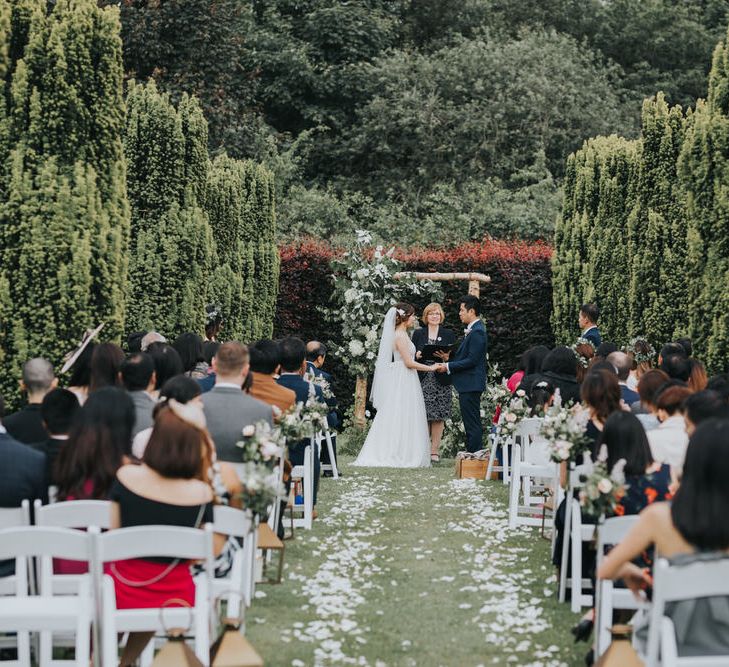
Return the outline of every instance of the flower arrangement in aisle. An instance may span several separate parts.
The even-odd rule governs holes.
[[[502,377],[500,382],[497,381],[488,383],[485,394],[487,404],[491,409],[491,418],[499,407],[502,414],[507,409],[514,395],[507,385],[507,378]],[[482,418],[486,416],[484,406],[482,400]],[[489,376],[491,376],[491,368],[489,368]]]
[[[332,262],[334,287],[332,298],[333,306],[326,310],[327,318],[341,328],[344,345],[333,344],[333,351],[355,376],[366,377],[373,371],[380,340],[380,329],[384,315],[394,302],[407,299],[409,295],[430,295],[433,300],[439,300],[442,295],[440,286],[433,282],[416,280],[411,274],[407,279],[395,280],[394,275],[402,270],[400,263],[395,257],[395,248],[385,249],[380,245],[372,248],[372,235],[364,230],[357,230],[355,239],[343,256]]]
[[[311,438],[318,432],[327,429],[327,417],[329,409],[326,404],[318,400],[314,396],[310,396],[306,403],[298,402],[288,410],[282,414],[277,426],[283,436],[287,442],[297,442],[305,438]]]
[[[281,456],[285,456],[285,437],[279,427],[271,427],[265,420],[246,427],[242,430],[242,439],[235,444],[241,449],[243,464],[239,472],[242,486],[241,498],[244,509],[250,509],[254,515],[264,516],[271,504],[284,495],[284,488],[279,477],[277,463]]]
[[[308,372],[304,374],[304,379],[312,385],[321,389],[324,399],[330,399],[334,398],[334,394],[328,381],[321,375],[316,375],[315,373],[306,371]]]
[[[616,509],[626,492],[624,469],[626,463],[625,459],[620,459],[609,472],[607,465],[607,448],[603,445],[600,451],[597,461],[593,463],[588,454],[585,465],[587,470],[579,477],[583,485],[579,492],[579,502],[586,515],[597,518],[604,516],[608,517],[616,514]]]
[[[549,443],[550,458],[557,463],[566,462],[579,462],[579,457],[587,451],[590,442],[585,435],[585,431],[589,417],[589,412],[578,404],[568,407],[562,406],[559,390],[557,390],[552,404],[546,411],[540,430],[540,436]]]
[[[503,435],[514,435],[520,421],[530,416],[531,411],[527,401],[526,392],[523,390],[519,390],[511,398],[507,406],[501,412],[499,419],[499,425]]]

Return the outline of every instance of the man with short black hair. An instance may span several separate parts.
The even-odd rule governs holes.
[[[658,358],[658,363],[661,367],[663,360],[670,356],[675,355],[686,357],[686,351],[684,347],[678,343],[674,342],[671,342],[664,344],[659,353]]]
[[[691,372],[691,363],[686,357],[680,354],[672,354],[663,358],[659,368],[667,373],[670,378],[686,383],[688,382]]]
[[[152,414],[156,403],[153,393],[156,385],[156,374],[153,360],[151,356],[143,351],[131,355],[124,360],[120,369],[123,384],[129,393],[135,408],[135,422],[131,437],[136,436],[139,432],[152,427],[154,422]]]
[[[318,378],[325,383],[324,398],[330,410],[327,416],[327,420],[330,431],[334,432],[332,436],[332,445],[334,450],[335,460],[336,458],[336,430],[341,426],[341,422],[337,409],[338,403],[332,388],[332,376],[322,369],[327,355],[327,349],[325,345],[317,341],[309,341],[306,346],[307,354],[307,369],[306,374]],[[327,465],[331,463],[328,448],[323,448],[321,454],[322,464]],[[325,476],[333,476],[333,473],[326,471]]]
[[[691,394],[684,402],[682,411],[688,436],[691,437],[697,426],[704,421],[713,418],[729,418],[729,406],[726,401],[718,392],[708,389]]]
[[[20,410],[6,417],[3,423],[9,435],[16,440],[24,444],[29,444],[43,442],[49,437],[43,423],[40,412],[41,404],[46,394],[56,387],[58,382],[51,363],[44,358],[32,358],[24,364],[22,372],[21,388],[27,395],[27,405]]]
[[[312,385],[303,378],[305,367],[306,347],[303,341],[294,337],[289,337],[279,341],[279,346],[281,373],[277,381],[281,385],[294,391],[298,402],[306,404],[310,396],[321,402],[325,403],[322,391],[318,386]],[[302,465],[304,461],[304,450],[309,443],[308,439],[289,447],[289,457],[293,465]],[[314,453],[315,469],[314,502],[316,506],[320,475],[320,454],[318,446],[314,445],[317,449]]]
[[[273,425],[273,411],[271,406],[243,392],[242,387],[248,375],[250,368],[248,347],[237,342],[226,342],[220,346],[212,360],[212,366],[216,375],[215,386],[210,391],[203,394],[202,399],[209,432],[215,445],[218,459],[222,461],[241,462],[241,451],[236,445],[242,438],[242,432],[245,427],[263,420]]]
[[[56,388],[45,396],[41,405],[41,416],[45,427],[49,434],[49,438],[41,443],[33,444],[32,447],[46,456],[46,485],[56,484],[53,474],[53,469],[55,460],[67,441],[72,424],[80,408],[76,395],[67,389]]]
[[[487,341],[487,333],[484,325],[480,318],[481,308],[479,299],[470,294],[460,298],[459,317],[466,326],[464,339],[451,361],[449,352],[439,354],[440,358],[447,363],[437,365],[437,372],[446,372],[452,376],[454,386],[458,392],[462,417],[466,435],[466,446],[469,452],[475,452],[483,449],[483,426],[480,414],[481,397],[486,385]]]
[[[578,321],[581,331],[581,337],[591,342],[595,348],[598,348],[601,342],[601,335],[597,325],[599,314],[599,310],[596,304],[592,303],[584,304],[580,307]]]
[[[633,390],[626,384],[632,367],[632,360],[625,352],[616,351],[608,355],[607,360],[616,369],[622,398],[627,406],[631,406],[635,403],[640,401],[640,397],[638,393]]]
[[[729,373],[721,373],[710,377],[706,388],[715,391],[722,397],[724,401],[729,402]]]
[[[250,391],[250,395],[276,408],[282,412],[289,410],[296,402],[296,395],[294,391],[278,384],[274,376],[279,368],[279,351],[278,344],[271,340],[260,340],[249,347],[250,359],[250,370],[252,374],[252,385]]]

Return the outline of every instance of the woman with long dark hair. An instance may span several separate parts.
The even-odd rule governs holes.
[[[189,377],[196,379],[201,379],[206,377],[208,373],[208,365],[205,361],[202,338],[194,333],[188,332],[180,335],[173,341],[172,346],[178,353],[182,362],[183,373]]]
[[[68,440],[56,459],[55,477],[58,481],[58,500],[87,499],[106,499],[119,467],[131,458],[131,437],[135,416],[133,403],[126,391],[113,387],[105,387],[92,393],[78,412],[71,427]]]
[[[581,396],[583,404],[588,408],[590,415],[586,430],[586,436],[593,442],[593,454],[597,454],[597,449],[594,445],[598,439],[609,416],[615,412],[621,410],[621,395],[617,375],[610,371],[601,369],[597,370],[591,369],[585,378],[581,386]]]
[[[116,344],[107,342],[96,345],[91,356],[91,364],[88,391],[93,392],[104,387],[116,387],[121,386],[120,371],[122,363],[125,357],[124,353],[120,347]]]
[[[654,547],[657,555],[679,563],[700,559],[711,551],[725,557],[729,551],[729,523],[726,519],[729,496],[729,420],[711,419],[699,425],[691,439],[687,451],[681,484],[671,503],[659,502],[650,505],[641,512],[639,519],[623,540],[611,550],[602,563],[598,571],[599,579],[622,579],[634,592],[651,586],[651,575],[632,561],[650,547]],[[724,597],[682,601],[673,604],[670,612],[675,625],[679,655],[726,655],[729,651],[729,600]]]

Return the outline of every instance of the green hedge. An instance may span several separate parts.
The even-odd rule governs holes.
[[[595,300],[602,311],[600,323],[604,338],[620,344],[634,336],[645,335],[656,347],[683,334],[691,336],[698,354],[712,371],[725,370],[729,356],[729,196],[726,185],[729,172],[729,46],[724,41],[717,46],[709,79],[709,98],[684,114],[680,107],[669,108],[662,94],[644,102],[641,138],[632,142],[615,136],[593,138],[568,159],[562,213],[556,226],[553,265],[553,329],[559,342],[572,342],[578,334],[576,323],[580,303]]]

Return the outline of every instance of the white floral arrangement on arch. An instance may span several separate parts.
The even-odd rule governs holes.
[[[557,390],[552,404],[546,411],[540,430],[540,436],[548,442],[549,446],[550,458],[557,463],[574,461],[580,463],[580,456],[588,450],[589,442],[585,435],[585,432],[589,418],[589,412],[579,404],[563,408],[559,391]]]
[[[376,360],[384,315],[394,302],[405,300],[411,296],[429,295],[432,300],[439,300],[442,296],[441,286],[431,281],[418,281],[411,273],[404,279],[395,280],[394,275],[402,271],[400,262],[395,258],[395,248],[386,249],[381,245],[373,246],[372,235],[365,230],[357,230],[355,239],[343,256],[333,262],[334,274],[333,306],[326,309],[328,319],[341,328],[345,345],[333,345],[333,352],[353,374],[359,377],[366,377],[373,371]]]

